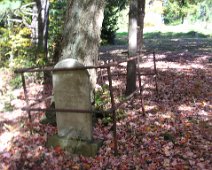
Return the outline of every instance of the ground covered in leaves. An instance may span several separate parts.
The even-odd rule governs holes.
[[[13,93],[13,98],[10,103],[14,107],[14,111],[0,111],[0,169],[34,169],[36,170],[41,169],[45,170],[52,169],[56,170],[65,169],[71,169],[75,170],[82,169],[118,169],[122,170],[133,169],[174,169],[211,169],[212,165],[212,93],[211,89],[212,81],[212,76],[211,63],[212,53],[205,50],[195,53],[188,46],[189,43],[182,43],[178,42],[178,53],[172,51],[166,48],[164,51],[156,51],[157,67],[158,75],[157,79],[158,87],[158,95],[155,90],[155,77],[142,75],[143,93],[143,97],[145,109],[145,115],[142,114],[140,98],[138,94],[131,100],[122,105],[119,111],[121,115],[118,119],[117,124],[118,156],[114,156],[114,150],[112,122],[108,121],[107,123],[101,119],[97,119],[94,128],[94,138],[99,139],[103,139],[103,145],[96,156],[92,158],[68,154],[59,147],[53,148],[48,148],[45,146],[48,135],[55,134],[57,130],[54,126],[48,125],[42,125],[40,121],[44,114],[43,112],[32,113],[33,122],[29,123],[27,113],[19,109],[25,105],[23,91],[22,89],[16,89]],[[108,47],[105,54],[105,47],[99,58],[106,63],[109,60],[115,60],[120,57],[124,58],[126,55],[126,48],[119,46],[118,48]],[[46,95],[48,89],[42,85],[29,81],[29,94],[30,98],[39,99]],[[142,74],[153,72],[152,52],[146,46],[145,54],[140,65]],[[116,95],[116,101],[120,99],[118,95],[123,94],[125,87],[125,80],[122,74],[113,77],[114,88]],[[125,72],[126,62],[122,66],[113,69],[113,72]],[[198,41],[196,45],[202,49],[208,45]],[[107,79],[103,77],[99,79],[102,84],[107,84]],[[33,128],[33,134],[31,135],[29,129]],[[194,43],[191,43],[193,49]],[[104,72],[99,74],[103,76]],[[41,103],[40,107],[44,107]]]

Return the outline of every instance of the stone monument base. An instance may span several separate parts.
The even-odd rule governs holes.
[[[54,136],[49,136],[47,140],[47,147],[54,147],[59,146],[63,149],[73,154],[80,154],[84,156],[92,157],[96,156],[97,153],[103,142],[102,140],[87,141],[67,138],[65,137],[61,137],[57,135],[52,135]]]

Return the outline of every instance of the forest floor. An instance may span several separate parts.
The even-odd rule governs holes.
[[[138,94],[131,100],[122,105],[118,112],[117,130],[118,148],[118,155],[114,156],[113,152],[114,150],[112,124],[109,120],[105,123],[102,118],[97,120],[94,127],[94,139],[103,139],[103,145],[96,156],[92,158],[68,154],[59,147],[49,148],[45,146],[48,135],[56,134],[56,130],[55,126],[39,124],[44,112],[32,113],[33,122],[30,124],[28,120],[27,113],[20,109],[25,105],[23,91],[22,89],[16,89],[13,93],[13,98],[10,103],[14,109],[10,111],[5,111],[2,106],[0,113],[0,169],[7,169],[16,170],[24,169],[37,170],[41,169],[45,170],[52,169],[56,170],[69,169],[77,170],[82,169],[106,169],[104,170],[115,169],[125,170],[132,169],[147,169],[151,170],[158,169],[171,169],[175,170],[192,169],[211,169],[212,165],[212,79],[212,39],[147,39],[145,42],[144,54],[140,67],[142,73],[148,73],[153,72],[152,52],[155,51],[158,76],[157,78],[158,88],[158,93],[156,95],[154,77],[150,76],[142,76],[143,92],[143,96],[145,111],[145,115],[142,114],[140,98]],[[127,54],[127,47],[123,45],[102,47],[100,51],[100,61],[103,63],[126,58]],[[30,98],[41,98],[51,92],[43,90],[43,85],[29,81],[28,85]],[[124,92],[125,86],[125,79],[121,76],[114,76],[113,83],[116,96],[116,102]],[[112,72],[126,72],[126,62],[119,67],[113,68]],[[99,85],[107,83],[107,78],[102,78]],[[28,128],[33,127],[33,133],[31,136]]]

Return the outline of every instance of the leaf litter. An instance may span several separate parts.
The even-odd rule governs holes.
[[[17,109],[10,113],[0,113],[1,118],[0,125],[1,126],[0,137],[1,144],[0,157],[1,162],[0,169],[8,170],[25,169],[47,170],[48,169],[60,170],[67,169],[79,170],[84,169],[106,169],[104,170],[117,169],[123,170],[132,169],[148,169],[152,170],[157,169],[211,169],[212,165],[212,111],[211,98],[212,94],[211,87],[212,82],[211,73],[211,65],[203,62],[204,67],[199,68],[193,67],[196,61],[192,61],[190,65],[186,59],[179,62],[175,61],[168,62],[162,57],[158,56],[159,60],[157,64],[159,93],[156,95],[154,87],[154,78],[149,76],[142,76],[142,82],[144,85],[143,97],[146,111],[145,115],[141,114],[140,98],[137,94],[133,99],[125,103],[121,108],[125,112],[126,116],[122,117],[117,123],[118,155],[114,156],[113,152],[114,148],[113,140],[112,123],[104,124],[101,119],[97,120],[94,127],[94,138],[99,139],[103,139],[103,145],[96,156],[92,158],[76,155],[72,155],[63,150],[59,147],[51,148],[46,147],[47,136],[57,133],[57,129],[53,126],[40,124],[40,120],[44,113],[40,112],[32,114],[33,118],[33,122],[29,124],[27,115],[19,109],[24,97],[22,90],[16,95],[18,99],[14,99],[13,104]],[[29,96],[33,98],[42,97],[43,91],[43,86],[35,83],[30,85],[31,90]],[[119,94],[124,92],[124,78],[118,77],[120,81],[114,93]],[[141,66],[143,72],[150,72],[151,68]],[[33,127],[33,133],[31,136],[28,128]],[[143,64],[150,61],[147,57]],[[199,59],[197,64],[200,65]],[[42,108],[45,105],[41,104]]]

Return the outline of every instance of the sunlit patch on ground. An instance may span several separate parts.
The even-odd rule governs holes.
[[[2,153],[9,150],[10,148],[11,150],[12,144],[12,140],[13,138],[18,136],[20,133],[16,131],[12,130],[14,131],[10,131],[8,126],[8,128],[4,127],[8,130],[6,131],[2,133],[1,132],[0,139],[0,144],[1,142],[0,149],[0,153]]]

